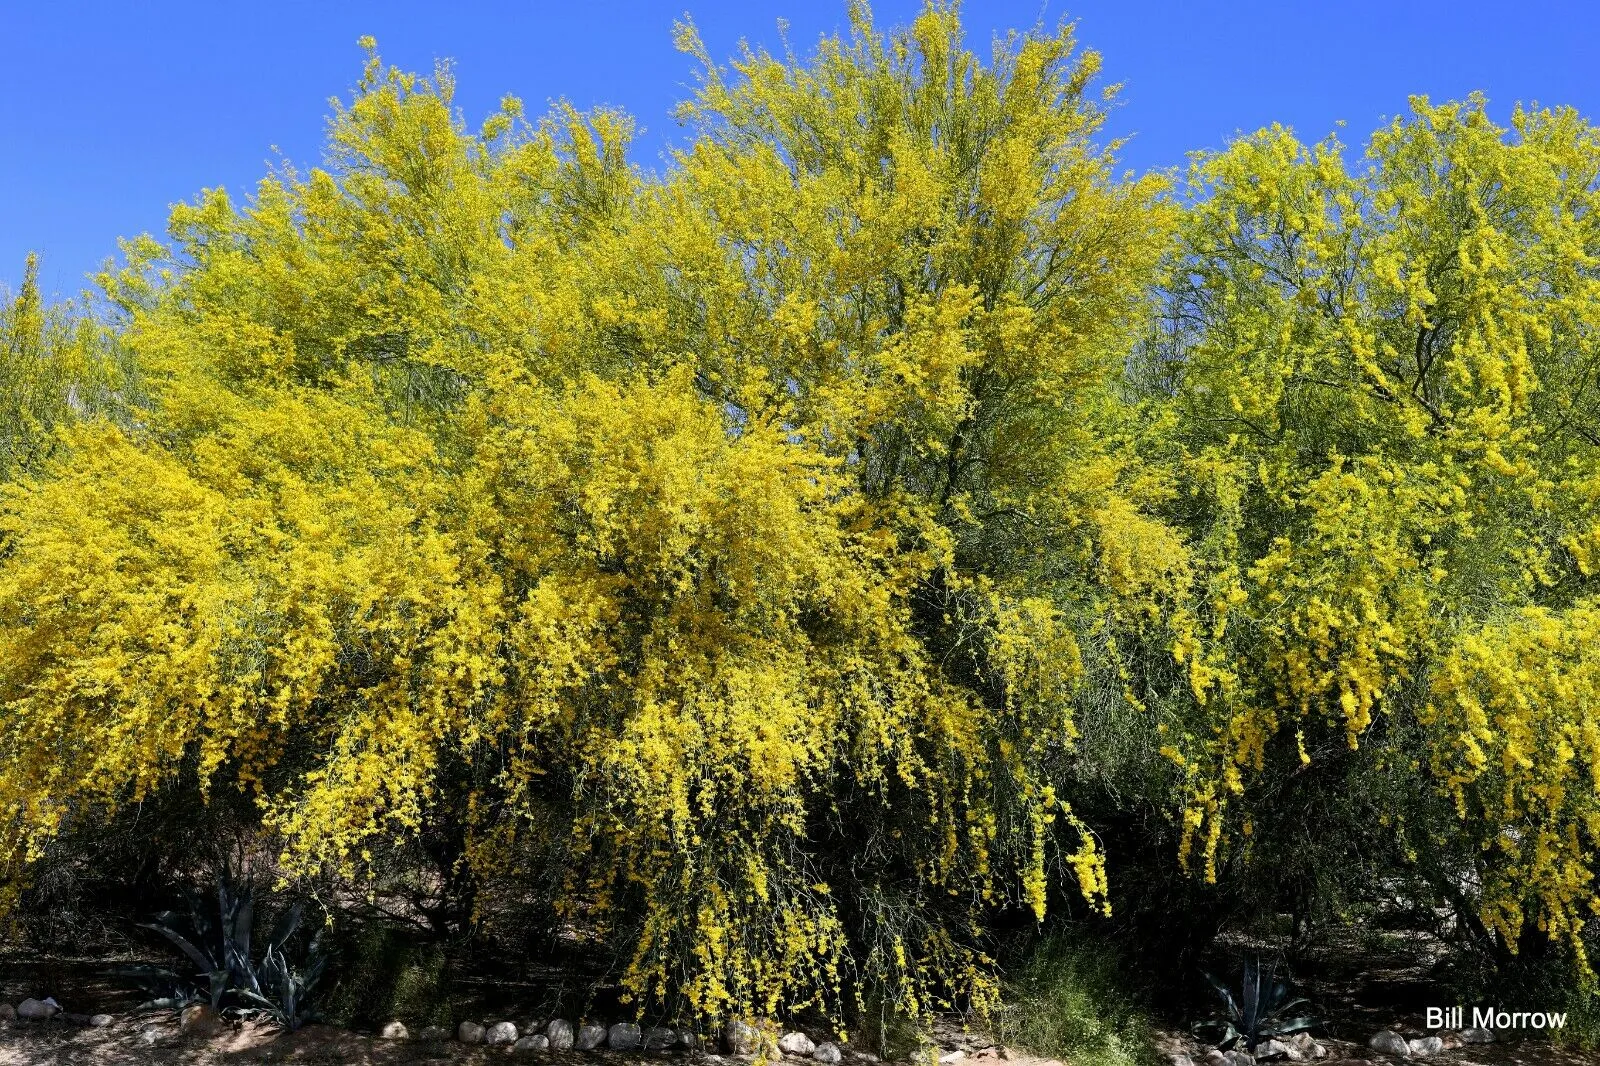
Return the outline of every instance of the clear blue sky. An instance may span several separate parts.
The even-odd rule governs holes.
[[[85,3],[68,0],[0,0],[0,285],[16,287],[27,250],[43,252],[46,290],[74,293],[122,235],[163,231],[167,206],[212,185],[247,193],[265,170],[274,144],[299,165],[318,161],[329,97],[345,94],[360,73],[359,35],[376,35],[386,61],[428,71],[437,56],[455,60],[461,106],[475,124],[508,92],[521,96],[534,112],[556,97],[625,108],[646,128],[634,157],[649,166],[679,133],[669,109],[686,94],[693,67],[671,46],[671,22],[688,11],[716,57],[730,56],[741,38],[777,48],[780,17],[799,51],[844,22],[844,0],[594,0],[419,3],[409,0],[303,0]],[[996,30],[1076,18],[1081,42],[1104,54],[1106,78],[1126,85],[1111,131],[1135,136],[1123,158],[1137,170],[1178,165],[1192,149],[1222,146],[1232,134],[1281,120],[1313,140],[1347,119],[1346,141],[1358,143],[1381,118],[1403,110],[1409,93],[1450,99],[1483,88],[1501,117],[1515,100],[1571,104],[1600,121],[1600,4],[1589,2],[1310,2],[1138,3],[1113,0],[967,0],[965,16],[971,38],[984,47]],[[903,22],[916,13],[919,0],[878,0],[879,24]]]

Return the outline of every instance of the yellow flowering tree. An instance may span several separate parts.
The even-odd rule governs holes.
[[[90,413],[108,413],[120,410],[119,398],[131,385],[112,340],[96,321],[78,313],[72,304],[46,305],[37,286],[38,257],[28,256],[21,288],[15,295],[0,291],[0,484],[40,469],[57,449],[56,427]]]
[[[5,496],[0,524],[0,859],[13,891],[52,840],[168,789],[251,793],[290,873],[365,878],[433,823],[461,826],[463,864],[484,887],[514,881],[550,832],[568,840],[558,910],[625,951],[629,992],[710,1020],[818,1003],[839,1017],[853,990],[916,1014],[956,995],[983,1007],[995,994],[984,923],[1007,906],[1040,917],[1054,870],[1104,908],[1101,851],[1050,781],[1072,744],[1084,638],[1160,616],[1187,564],[1177,538],[1150,516],[1175,490],[1137,462],[1117,382],[1173,221],[1156,182],[1117,179],[1089,88],[1099,63],[1063,30],[1000,40],[987,64],[964,47],[954,10],[932,5],[906,30],[884,35],[857,6],[848,39],[825,39],[810,62],[755,53],[718,68],[685,26],[679,40],[704,66],[701,89],[683,109],[691,139],[660,177],[628,166],[626,117],[559,110],[535,124],[513,99],[474,132],[455,111],[448,68],[426,79],[369,62],[353,100],[334,115],[325,167],[272,173],[244,203],[214,189],[172,214],[170,245],[136,241],[127,268],[104,280],[142,389],[128,418],[68,426],[58,458]]]
[[[1253,826],[1300,768],[1357,758],[1374,797],[1406,777],[1453,808],[1455,824],[1427,822],[1423,809],[1387,809],[1403,854],[1431,866],[1432,888],[1505,957],[1530,943],[1564,943],[1584,967],[1583,924],[1596,908],[1591,858],[1600,816],[1593,640],[1600,445],[1596,430],[1600,135],[1570,110],[1517,110],[1502,129],[1478,96],[1454,105],[1413,100],[1410,113],[1374,135],[1358,167],[1334,139],[1307,146],[1281,127],[1265,130],[1197,163],[1165,331],[1142,346],[1139,366],[1163,428],[1151,437],[1189,481],[1176,517],[1192,530],[1194,639],[1176,643],[1186,668],[1190,710],[1175,715],[1167,752],[1189,780],[1184,851],[1215,878],[1219,861],[1248,849]]]

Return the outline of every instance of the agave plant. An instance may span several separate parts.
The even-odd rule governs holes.
[[[139,1009],[163,1008],[181,1010],[191,1004],[205,1002],[208,998],[201,994],[193,981],[184,978],[169,968],[145,964],[113,968],[107,976],[132,983],[142,989],[148,998],[139,1005]]]
[[[218,877],[215,909],[210,908],[198,895],[188,894],[188,914],[171,911],[161,913],[150,923],[139,923],[139,927],[155,932],[177,949],[196,968],[188,976],[153,967],[141,968],[145,983],[181,989],[198,981],[201,993],[190,995],[189,999],[206,999],[215,1008],[221,1008],[233,983],[240,957],[249,960],[251,931],[254,917],[253,887],[248,880],[238,884],[226,869]],[[133,977],[133,971],[123,971]]]
[[[1195,1033],[1226,1051],[1241,1042],[1251,1051],[1266,1040],[1311,1028],[1319,1023],[1318,1019],[1296,1013],[1310,1004],[1306,998],[1292,995],[1292,982],[1278,977],[1276,962],[1264,963],[1259,957],[1245,960],[1237,994],[1209,972],[1203,974],[1217,994],[1224,1009],[1224,1015],[1196,1024]]]
[[[229,1007],[248,1013],[259,1013],[290,1029],[297,1029],[312,1017],[305,1004],[322,974],[327,958],[318,933],[301,962],[291,962],[287,952],[288,942],[299,929],[304,908],[297,903],[282,915],[267,941],[260,961],[255,958],[252,941],[254,917],[253,886],[249,880],[239,881],[225,868],[218,879],[214,909],[198,896],[189,895],[187,916],[170,910],[139,926],[162,936],[195,967],[191,976],[151,965],[116,970],[113,975],[137,981],[152,997],[147,1005],[180,1008],[194,1002],[209,1002],[214,1009]]]
[[[245,1009],[268,1017],[292,1032],[316,1017],[306,1007],[307,1001],[322,976],[328,957],[323,947],[320,930],[313,938],[303,960],[296,965],[285,952],[286,943],[298,928],[303,909],[297,904],[283,916],[269,941],[259,962],[253,964],[247,955],[240,960],[243,964],[235,979],[236,996],[247,1005]]]

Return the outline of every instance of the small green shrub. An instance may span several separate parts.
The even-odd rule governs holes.
[[[1440,969],[1439,980],[1454,1001],[1475,1006],[1493,1005],[1504,1012],[1531,1011],[1566,1014],[1565,1026],[1547,1030],[1545,1034],[1556,1045],[1583,1050],[1600,1049],[1600,995],[1585,988],[1580,980],[1575,979],[1573,962],[1558,948],[1547,946],[1542,951],[1536,942],[1524,947],[1524,953],[1507,961],[1490,959],[1483,953],[1462,952]]]
[[[1059,1057],[1075,1066],[1150,1066],[1160,1061],[1153,1046],[1150,1023],[1120,969],[1117,958],[1104,945],[1083,943],[1068,936],[1058,935],[1044,939],[1006,983],[1006,1005],[995,1020],[995,1034],[1002,1042],[1039,1054]]]
[[[388,923],[370,922],[359,927],[345,947],[322,1013],[338,1025],[371,1028],[397,1018],[411,1025],[452,1025],[456,1005],[448,977],[448,962],[444,945],[419,938],[414,932]]]
[[[849,1031],[851,1040],[859,1044],[860,1049],[878,1055],[886,1061],[900,1061],[911,1060],[928,1045],[930,1039],[926,1025],[913,1017],[880,992],[874,992],[866,996]]]

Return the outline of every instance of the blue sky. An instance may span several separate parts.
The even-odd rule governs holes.
[[[0,0],[0,285],[16,286],[27,250],[41,251],[45,289],[72,294],[124,234],[163,232],[167,207],[211,185],[247,192],[265,171],[274,145],[299,165],[318,161],[330,96],[344,95],[361,70],[357,37],[372,33],[389,63],[429,71],[436,56],[455,61],[461,105],[472,123],[482,119],[505,92],[520,95],[535,113],[553,98],[623,107],[645,128],[634,158],[650,166],[679,134],[669,110],[687,93],[693,67],[671,47],[671,24],[688,12],[716,57],[730,56],[741,39],[777,47],[779,18],[799,51],[845,22],[844,0],[623,0],[420,3],[404,0],[96,3]],[[1122,158],[1135,170],[1179,165],[1191,149],[1220,147],[1234,134],[1280,120],[1313,140],[1344,118],[1346,141],[1357,143],[1385,116],[1400,112],[1413,92],[1445,99],[1484,89],[1501,117],[1515,100],[1571,105],[1600,121],[1600,3],[1354,2],[1119,3],[1112,0],[969,0],[963,11],[971,38],[984,47],[996,31],[1073,17],[1082,42],[1105,55],[1105,79],[1126,85],[1110,132],[1134,136]],[[904,22],[918,10],[918,0],[881,0],[873,6],[880,24]]]

